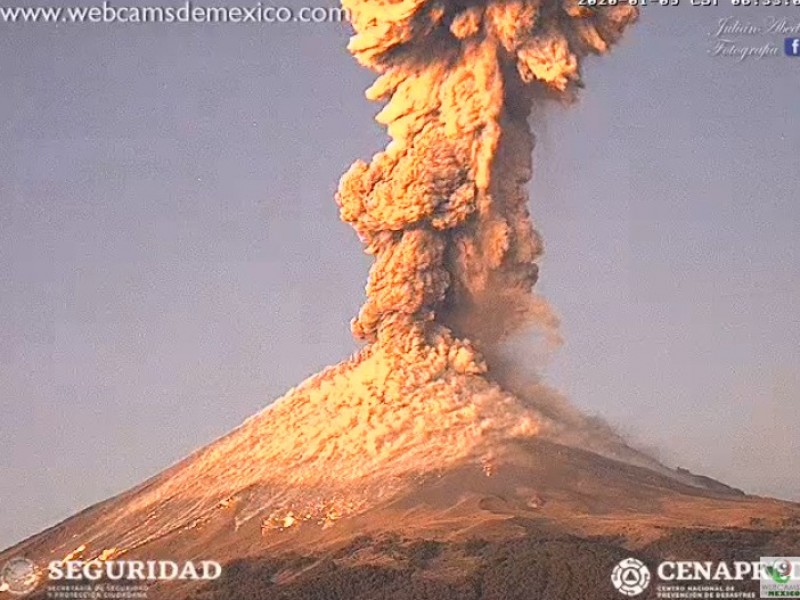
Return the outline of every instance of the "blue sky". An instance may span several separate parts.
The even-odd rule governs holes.
[[[372,117],[379,109],[362,98],[371,78],[344,51],[347,31],[337,24],[251,26],[6,26],[0,39],[0,329],[0,547],[4,547],[96,501],[128,488],[231,429],[317,369],[342,359],[355,348],[347,323],[360,306],[368,263],[352,230],[339,222],[333,196],[339,176],[355,158],[367,158],[386,141]],[[800,60],[782,56],[742,61],[708,54],[716,22],[731,15],[752,23],[786,11],[649,6],[627,40],[611,56],[587,61],[583,99],[573,107],[548,106],[539,110],[531,209],[548,247],[539,288],[562,315],[565,344],[552,358],[545,377],[581,407],[604,418],[670,464],[684,466],[752,491],[800,500],[800,477],[789,468],[800,450],[800,318],[800,218],[798,156],[800,152]]]

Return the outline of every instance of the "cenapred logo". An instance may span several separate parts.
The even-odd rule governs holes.
[[[41,576],[41,572],[33,562],[23,557],[18,557],[12,559],[5,564],[0,572],[0,591],[5,591],[15,595],[22,595],[27,594],[34,590],[37,586]]]
[[[634,558],[627,558],[616,565],[612,571],[611,580],[613,585],[621,594],[631,597],[636,596],[644,592],[649,586],[651,579],[651,573],[647,566],[642,562]]]
[[[800,599],[800,557],[762,557],[757,561],[726,561],[670,560],[659,562],[653,576],[644,563],[634,558],[628,558],[615,565],[610,580],[620,594],[630,597],[641,595],[655,580],[655,596],[659,598],[687,599],[701,597],[696,594],[712,594],[715,599],[724,600],[747,597],[754,598],[753,592],[737,588],[735,582],[760,581],[760,598],[777,599]]]

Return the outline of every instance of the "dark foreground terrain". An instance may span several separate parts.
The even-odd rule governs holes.
[[[290,600],[389,600],[539,600],[618,599],[624,597],[611,586],[610,573],[616,562],[633,555],[650,565],[652,572],[662,559],[678,557],[712,560],[748,560],[772,553],[785,554],[800,547],[800,535],[789,536],[752,529],[709,530],[673,531],[632,553],[615,538],[583,538],[542,534],[534,530],[520,538],[492,542],[477,538],[460,543],[402,539],[391,535],[375,538],[358,538],[350,545],[327,555],[237,560],[228,565],[224,578],[187,596],[196,600],[218,599],[247,600],[256,598]],[[737,584],[736,590],[758,592],[757,582]],[[655,598],[655,590],[652,585],[640,598]]]

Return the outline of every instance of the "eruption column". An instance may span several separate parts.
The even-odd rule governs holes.
[[[551,96],[569,99],[580,85],[580,58],[590,53],[604,53],[638,14],[629,4],[599,8],[580,7],[577,0],[453,0],[343,0],[356,31],[348,48],[360,63],[380,74],[367,93],[369,99],[387,102],[376,120],[387,127],[392,142],[368,164],[358,160],[342,178],[337,197],[342,219],[353,226],[374,258],[366,289],[367,298],[352,326],[355,337],[404,352],[411,346],[450,344],[461,358],[458,370],[476,373],[486,369],[469,341],[492,343],[542,311],[531,291],[537,279],[542,244],[529,216],[525,186],[532,174],[531,157],[534,141],[527,121],[533,101]]]

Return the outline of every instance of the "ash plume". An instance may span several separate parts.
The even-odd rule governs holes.
[[[342,178],[337,198],[342,219],[353,226],[375,260],[366,289],[367,298],[352,326],[355,337],[403,352],[408,344],[434,343],[453,332],[456,344],[472,357],[461,366],[473,374],[487,369],[471,344],[493,344],[528,321],[555,322],[545,303],[531,293],[538,276],[537,260],[543,253],[542,241],[528,213],[526,183],[531,179],[534,139],[528,123],[532,102],[548,97],[571,98],[580,86],[580,61],[586,54],[606,52],[638,14],[628,4],[599,8],[580,7],[577,0],[434,1],[430,0],[343,0],[356,32],[348,48],[360,63],[380,74],[366,97],[387,102],[376,120],[386,126],[392,141],[368,163],[358,160]]]

